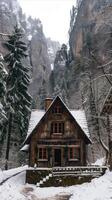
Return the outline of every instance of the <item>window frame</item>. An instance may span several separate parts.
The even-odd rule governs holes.
[[[51,122],[51,128],[50,133],[53,134],[58,134],[56,135],[60,134],[62,135],[63,134],[64,134],[65,127],[65,123],[62,121],[55,121]]]
[[[57,106],[59,105],[55,106],[52,110],[52,113],[55,114],[62,114],[63,112],[63,107],[61,106]]]
[[[45,147],[42,146],[39,146],[38,149],[38,161],[48,161],[48,152],[47,147],[43,146]],[[41,151],[42,156],[40,156],[40,149],[42,152]],[[44,155],[44,153],[45,153],[45,154]],[[45,156],[45,157],[44,158],[44,156]]]
[[[76,146],[70,146],[68,147],[68,159],[69,161],[80,161],[81,158],[81,149],[79,145]],[[75,152],[77,150],[79,151],[78,154],[75,154]],[[77,157],[76,155],[78,155],[79,154],[79,156]],[[72,152],[70,152],[72,148]],[[72,153],[72,156],[70,155]],[[76,157],[75,156],[76,156]],[[79,158],[78,158],[79,157]]]

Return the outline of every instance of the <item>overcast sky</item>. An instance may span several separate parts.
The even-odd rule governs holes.
[[[68,41],[68,33],[70,18],[70,10],[72,7],[72,5],[75,5],[76,0],[18,0],[18,1],[23,9],[23,13],[24,12],[28,15],[30,15],[34,17],[40,18],[41,22],[42,20],[43,28],[44,32],[46,37],[51,37],[52,40],[55,40],[60,42],[61,43],[67,43]]]

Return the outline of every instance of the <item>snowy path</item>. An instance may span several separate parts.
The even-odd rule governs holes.
[[[112,172],[108,172],[103,176],[102,177],[93,179],[90,183],[85,183],[81,185],[72,186],[68,187],[54,187],[42,188],[38,188],[34,185],[25,184],[25,172],[22,172],[22,173],[12,178],[11,178],[2,185],[0,187],[0,200],[70,200],[112,200]],[[23,168],[19,169],[15,169],[4,172],[0,174],[0,178],[3,180],[10,175],[23,170]]]
[[[62,193],[58,194],[54,196],[48,197],[44,198],[46,197],[42,198],[43,197],[39,198],[39,196],[33,193],[34,191],[32,190],[35,190],[31,187],[26,187],[20,192],[27,198],[25,199],[36,200],[69,200],[71,196],[70,194]]]
[[[20,174],[26,170],[24,170],[19,172],[18,172],[4,179],[2,179],[4,180],[0,182],[0,186],[4,184],[5,182],[14,177]]]

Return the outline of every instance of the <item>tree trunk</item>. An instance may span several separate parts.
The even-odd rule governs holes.
[[[110,168],[111,172],[112,170],[112,143],[110,135],[110,122],[109,115],[107,115],[107,125],[108,139],[108,143],[109,151],[108,160],[108,164]]]
[[[12,127],[12,113],[10,113],[9,115],[8,122],[9,120],[8,124],[7,137],[6,151],[5,160],[6,160],[5,163],[5,170],[8,170],[8,162],[9,158],[10,144],[11,133]]]

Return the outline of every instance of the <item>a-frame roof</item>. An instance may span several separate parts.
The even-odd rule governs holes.
[[[52,108],[56,101],[59,101],[62,105],[63,103],[63,105],[67,111],[71,116],[75,122],[79,126],[82,131],[83,135],[84,136],[87,143],[91,143],[90,137],[89,136],[89,132],[86,118],[84,110],[69,110],[68,108],[63,101],[58,95],[52,102],[47,111],[46,112],[41,110],[34,110],[31,114],[31,116],[29,126],[28,133],[25,141],[24,144],[28,144],[30,140],[30,139],[37,129],[40,123],[42,123],[42,121],[50,111]]]

